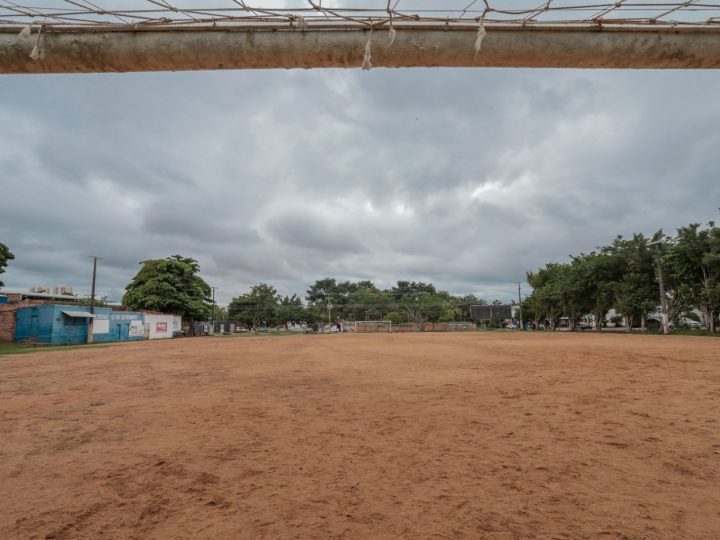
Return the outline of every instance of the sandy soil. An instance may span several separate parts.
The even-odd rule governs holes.
[[[469,334],[349,335],[248,338],[204,338],[119,345],[108,348],[0,357],[0,538],[575,538],[720,538],[720,340],[709,338],[607,335],[473,333]]]

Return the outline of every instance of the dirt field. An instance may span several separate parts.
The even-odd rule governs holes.
[[[112,347],[0,357],[0,538],[573,538],[720,538],[720,340],[711,338],[605,335],[475,333],[471,334],[349,335],[242,338],[205,338],[117,345]]]

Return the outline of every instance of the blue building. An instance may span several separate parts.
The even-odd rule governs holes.
[[[25,307],[17,309],[15,335],[15,341],[31,340],[39,343],[55,345],[77,344],[88,343],[88,331],[92,327],[93,339],[94,343],[145,339],[145,332],[143,314],[138,312],[114,311],[109,308],[95,308],[95,314],[90,314],[86,307],[74,305],[45,304]]]

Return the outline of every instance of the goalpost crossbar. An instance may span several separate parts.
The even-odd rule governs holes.
[[[226,7],[210,7],[204,2],[189,2],[181,9],[168,2],[147,1],[131,8],[119,0],[110,0],[100,9],[90,2],[57,2],[54,8],[19,0],[0,4],[0,73],[64,73],[276,68],[477,67],[598,68],[720,68],[720,2],[671,2],[655,3],[599,2],[591,4],[576,1],[522,8],[511,0],[490,0],[460,9],[450,9],[444,0],[429,8],[403,9],[403,2],[381,9],[363,6],[329,8],[306,0],[289,3],[287,8],[269,7],[259,0],[251,7],[243,2],[228,2]]]

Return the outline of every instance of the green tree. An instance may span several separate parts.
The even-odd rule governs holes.
[[[291,296],[285,296],[280,299],[276,307],[276,319],[277,323],[285,325],[286,327],[290,324],[296,324],[305,322],[307,314],[301,298],[294,294]]]
[[[311,319],[316,321],[327,320],[327,306],[331,305],[334,318],[344,318],[346,310],[346,306],[351,288],[349,282],[345,282],[338,284],[334,278],[325,278],[316,281],[306,292],[306,299],[308,303],[308,314]]]
[[[458,315],[458,320],[470,321],[473,320],[473,316],[471,312],[471,306],[476,305],[486,305],[487,303],[486,299],[479,298],[473,294],[468,294],[457,298],[456,306],[460,308],[460,312]]]
[[[15,257],[14,255],[4,243],[0,243],[0,274],[4,273],[9,261],[14,259]],[[4,282],[0,281],[0,287],[4,286]]]
[[[190,320],[204,320],[210,315],[211,309],[210,287],[199,275],[200,268],[196,260],[175,255],[164,259],[154,259],[143,261],[141,269],[126,287],[123,303],[130,308],[158,311],[180,315]]]
[[[224,321],[228,320],[228,311],[227,307],[223,307],[216,304],[214,310],[214,319],[217,321]]]
[[[711,332],[715,332],[715,320],[720,302],[720,228],[716,227],[714,222],[710,222],[706,228],[701,228],[699,224],[691,224],[677,230],[677,236],[671,247],[671,255],[676,272],[682,274],[686,279],[687,300],[701,311],[707,329]]]
[[[277,317],[278,313],[278,306],[280,299],[276,289],[272,286],[265,283],[261,283],[252,287],[249,293],[233,298],[228,307],[228,314],[229,318],[241,322],[255,330],[261,325],[268,326],[273,326],[278,323]]]
[[[663,243],[664,233],[659,229],[652,238],[652,250],[656,268],[656,277],[658,281],[658,293],[659,291],[659,271],[663,277],[665,295],[664,298],[666,302],[668,319],[673,321],[684,312],[691,309],[692,288],[690,276],[688,275],[687,270],[676,255],[674,248],[674,239],[667,237]]]
[[[378,290],[372,282],[366,281],[357,282],[355,289],[351,292],[349,297],[347,319],[352,320],[382,320],[386,314],[393,310],[393,301],[391,296],[387,292]]]
[[[443,310],[449,308],[449,295],[446,293],[438,293],[433,284],[420,282],[398,281],[396,286],[390,290],[390,294],[400,309],[406,314],[408,321],[419,325],[426,321],[437,322],[443,314]]]
[[[644,330],[644,324],[647,313],[656,310],[658,305],[658,286],[656,282],[656,267],[652,251],[652,246],[648,246],[648,239],[641,234],[635,234],[632,239],[626,240],[618,236],[607,249],[620,257],[622,266],[622,275],[615,288],[615,308],[625,319],[626,332],[630,332],[634,322],[639,321]]]
[[[597,323],[596,330],[600,332],[608,312],[614,305],[617,284],[622,276],[622,258],[606,248],[602,248],[597,252],[592,252],[588,254],[582,254],[577,257],[573,257],[572,266],[581,287],[581,298],[588,303]]]
[[[538,303],[537,297],[532,293],[524,298],[521,305],[523,317],[525,321],[531,321],[537,324],[543,324],[547,321],[545,315]]]
[[[557,328],[559,321],[568,305],[568,282],[567,277],[569,270],[569,264],[550,263],[533,273],[528,271],[527,276],[528,284],[533,288],[533,292],[529,296],[523,306],[523,313],[527,308],[527,313],[535,313],[536,322],[546,321],[553,330]]]
[[[101,297],[96,297],[94,303],[94,307],[107,307],[111,304],[109,304],[107,296]],[[89,296],[78,299],[77,304],[83,306],[89,306],[91,302],[91,298]]]
[[[337,284],[335,278],[325,278],[316,281],[307,291],[306,298],[308,304],[313,305],[319,304],[322,305],[326,305],[330,302],[336,301],[337,297]]]
[[[406,314],[398,311],[391,311],[384,316],[383,319],[385,321],[391,322],[395,324],[407,323],[408,321]]]
[[[581,317],[593,311],[595,304],[594,290],[592,289],[591,282],[588,278],[588,274],[589,268],[583,262],[586,256],[583,255],[579,258],[572,258],[571,263],[564,267],[561,273],[557,284],[561,301],[563,312],[567,316],[570,330],[575,330],[578,322]]]

